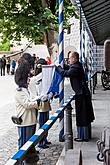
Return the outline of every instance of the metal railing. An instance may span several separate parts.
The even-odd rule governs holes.
[[[95,90],[97,83],[97,74],[100,72],[97,71],[95,72],[94,73],[90,78],[89,77],[88,84],[91,94],[92,97],[92,94],[95,94]]]
[[[65,109],[69,109],[67,108],[71,109],[71,108],[70,104],[72,100],[74,100],[75,95],[71,95],[73,96],[70,96],[62,106],[58,108],[55,112],[43,126],[28,140],[20,149],[20,150],[11,157],[12,158],[8,160],[6,164],[7,165],[17,165],[23,161],[25,159],[27,151],[30,149],[31,149],[32,146],[37,144],[47,132],[52,126],[60,116],[63,110],[64,111]],[[71,129],[68,133],[66,132],[67,133],[66,140],[67,148],[70,148],[71,148],[71,145],[69,145],[69,147],[68,146],[68,142],[69,143],[73,141],[72,136],[71,137],[70,139],[70,135],[72,135],[72,134]],[[72,124],[71,122],[70,124]]]

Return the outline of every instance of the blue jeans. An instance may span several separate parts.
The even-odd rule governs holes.
[[[36,123],[35,125],[22,127],[18,127],[18,133],[19,139],[18,137],[18,142],[19,150],[31,137],[35,134],[36,128]],[[24,165],[24,163],[21,163],[21,165]]]
[[[77,126],[77,137],[80,139],[91,139],[91,124],[87,125],[89,126],[85,126],[81,127]]]

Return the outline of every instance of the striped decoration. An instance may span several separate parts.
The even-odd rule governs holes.
[[[92,60],[91,58],[92,64],[91,70],[92,74],[91,72],[92,76],[94,73],[94,52],[93,41],[91,44],[92,58],[91,56]]]
[[[63,0],[59,0],[59,65],[60,63],[63,67],[63,60],[64,56],[63,51]],[[62,112],[62,114],[59,120],[60,128],[59,137],[59,141],[62,141],[60,142],[64,141],[64,112]],[[63,77],[60,82],[59,89],[59,105],[61,106],[64,102],[64,82]]]
[[[19,162],[17,161],[24,160],[26,152],[34,145],[35,145],[40,141],[42,136],[45,135],[45,134],[51,127],[59,117],[59,116],[64,110],[68,104],[70,104],[73,99],[74,99],[75,95],[71,95],[73,96],[70,96],[62,106],[58,108],[55,112],[43,126],[29,139],[20,149],[16,154],[11,157],[11,159],[9,159],[5,165],[15,165]]]
[[[88,64],[89,68],[89,81],[91,79],[92,73],[92,52],[91,45],[91,41],[89,41],[89,66]]]
[[[81,11],[81,6],[80,8],[80,61],[82,64],[82,24]]]
[[[83,22],[81,22],[80,25],[81,26],[80,29],[80,61],[82,64],[84,68],[85,56],[85,27]]]
[[[85,27],[83,23],[82,34],[82,64],[84,68],[85,56]]]

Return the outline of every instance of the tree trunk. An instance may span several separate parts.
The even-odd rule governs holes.
[[[45,37],[44,41],[47,45],[50,56],[52,55],[52,51],[53,47],[52,49],[52,44],[57,42],[58,38],[56,36],[58,35],[55,35],[56,32],[52,30],[44,32],[44,39]],[[42,6],[45,7],[43,8],[48,7],[48,0],[42,0]]]

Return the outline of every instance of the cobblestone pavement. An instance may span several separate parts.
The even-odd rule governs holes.
[[[17,129],[14,125],[11,120],[11,116],[13,115],[15,111],[14,96],[15,85],[13,80],[13,76],[2,76],[4,77],[0,77],[0,165],[4,165],[7,161],[17,150]],[[55,165],[60,155],[64,145],[64,143],[59,142],[59,121],[57,121],[52,127],[49,131],[49,135],[48,138],[52,143],[49,148],[50,149],[41,150],[40,148],[40,153],[39,155],[40,159],[38,163],[38,165]],[[69,80],[66,80],[65,83],[65,99],[69,96],[71,95],[71,89],[69,84]],[[54,110],[57,108],[57,100],[54,100],[52,106]]]

